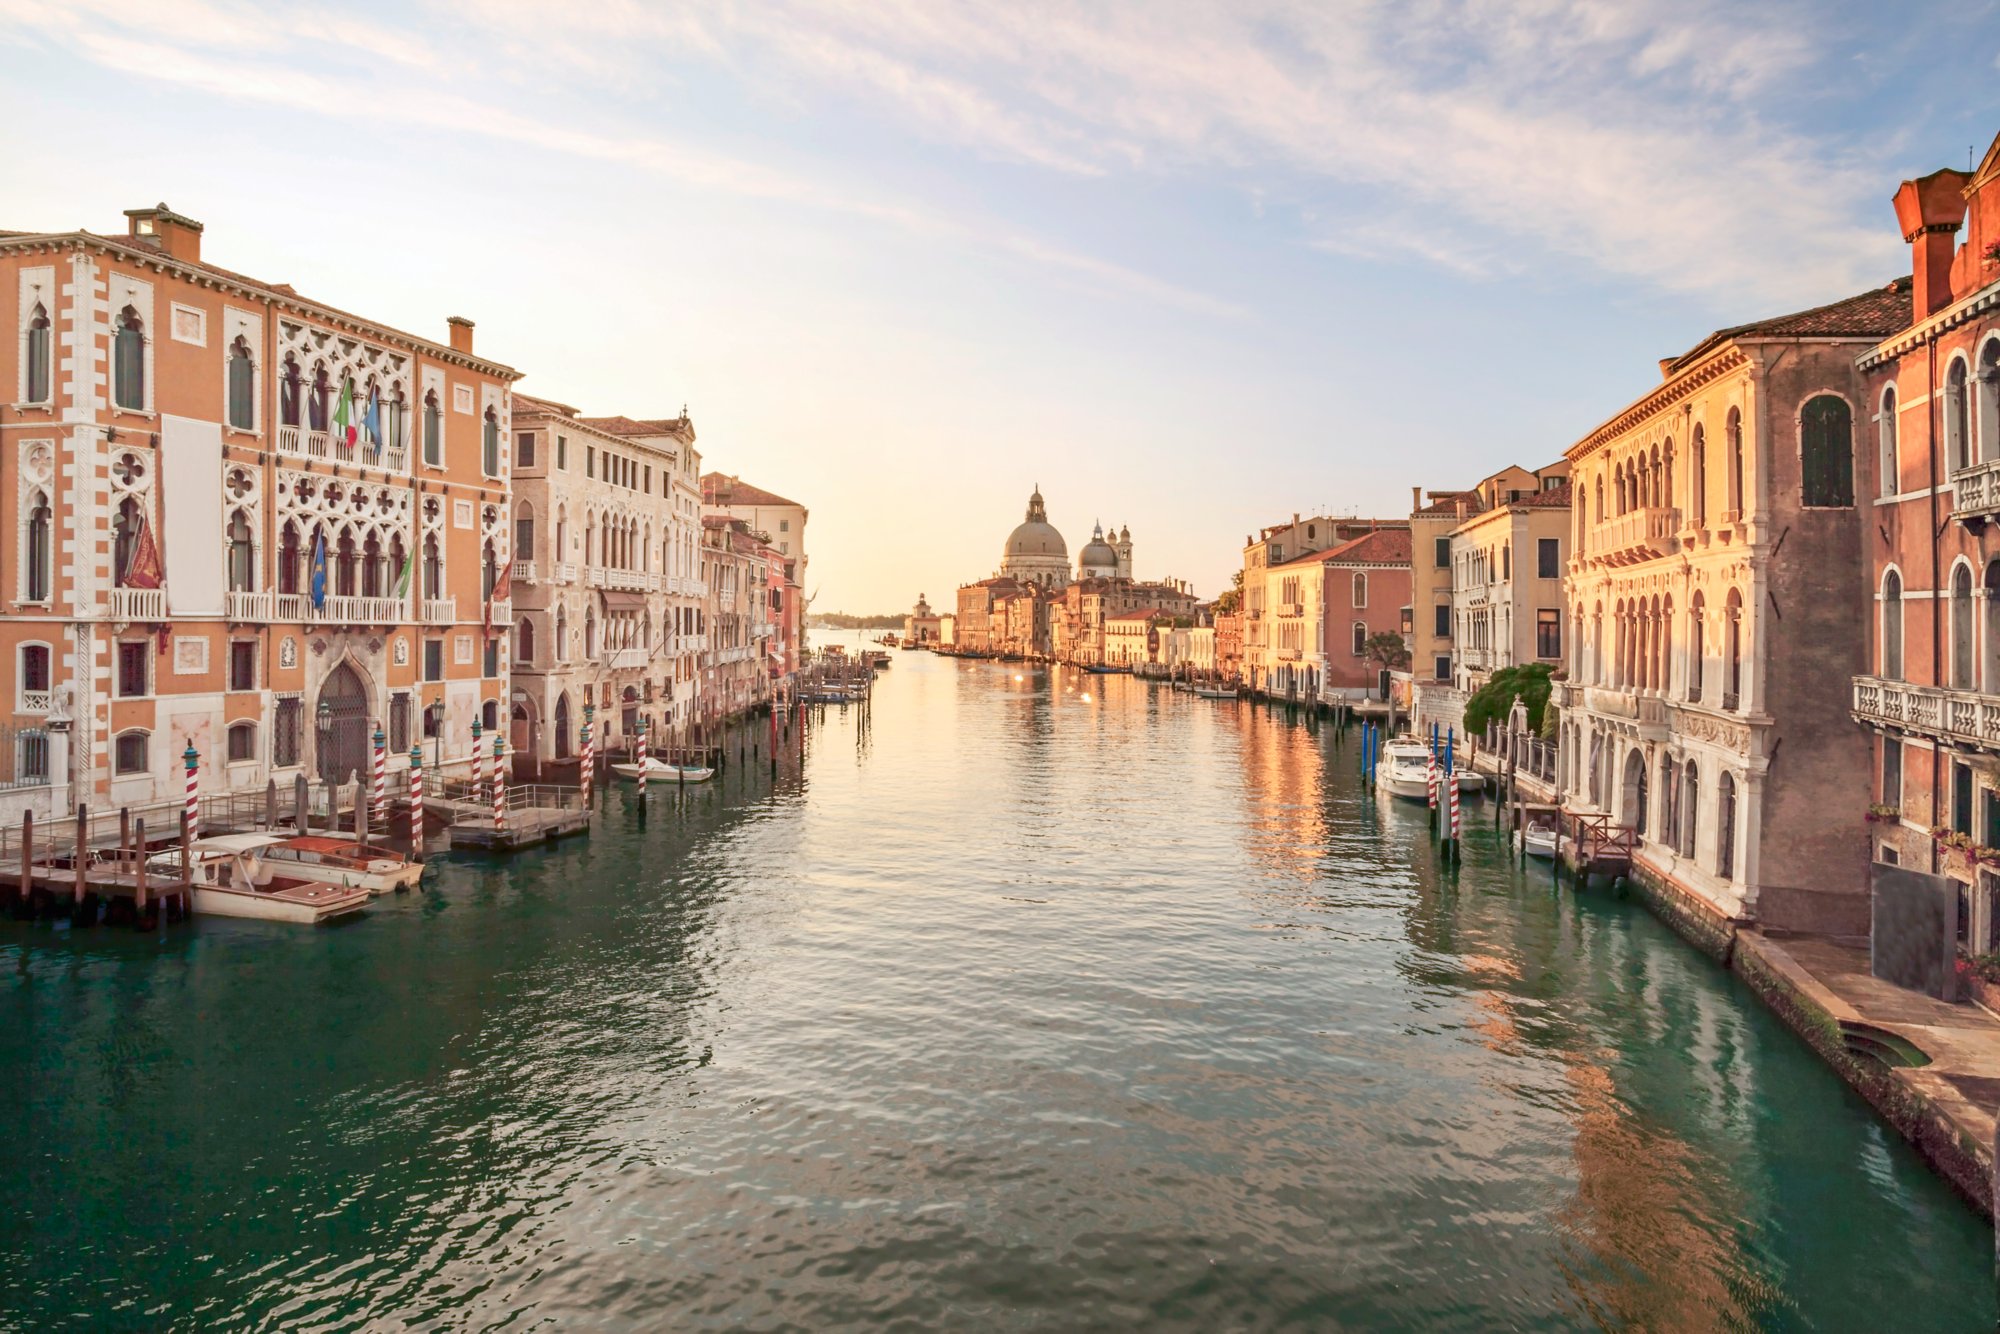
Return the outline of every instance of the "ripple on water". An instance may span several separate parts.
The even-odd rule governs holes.
[[[1352,739],[1251,706],[1195,700],[1122,678],[1077,679],[899,653],[870,713],[833,710],[812,725],[804,762],[742,763],[702,791],[655,793],[643,824],[626,789],[609,793],[593,838],[502,864],[454,860],[350,930],[317,933],[211,921],[158,939],[10,925],[0,944],[16,978],[0,1021],[17,1151],[0,1170],[4,1246],[18,1322],[336,1329],[411,1326],[1135,1328],[1966,1328],[1993,1324],[1987,1231],[1738,987],[1629,904],[1567,891],[1509,866],[1472,804],[1465,866],[1440,873],[1421,811],[1362,791]]]

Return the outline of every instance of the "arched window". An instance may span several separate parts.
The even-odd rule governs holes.
[[[1663,752],[1660,756],[1658,781],[1661,806],[1658,824],[1661,842],[1678,851],[1679,808],[1678,803],[1679,769],[1672,756]]]
[[[40,643],[28,643],[19,648],[19,692],[24,710],[30,712],[46,712],[52,707],[52,652],[49,645]]]
[[[482,464],[484,475],[491,477],[499,477],[501,468],[498,418],[495,410],[489,406],[484,415],[482,434]]]
[[[239,722],[229,726],[227,733],[226,750],[227,760],[232,763],[253,762],[256,758],[256,724],[249,722]]]
[[[230,591],[244,592],[255,591],[254,551],[252,530],[245,512],[240,508],[232,511],[226,530],[226,557]]]
[[[434,534],[425,537],[422,548],[422,579],[423,597],[427,600],[435,600],[443,598],[443,576],[441,555],[438,540]]]
[[[1690,522],[1696,526],[1704,525],[1706,521],[1706,444],[1704,426],[1696,424],[1691,439],[1690,482]]]
[[[516,661],[524,665],[533,663],[535,655],[535,640],[532,620],[524,615],[519,623],[517,634],[516,651]]]
[[[571,721],[569,699],[566,691],[558,695],[553,716],[553,757],[557,759],[567,759],[571,753]]]
[[[423,459],[426,466],[443,467],[442,440],[442,420],[436,391],[426,391],[423,403],[422,429],[423,435]]]
[[[1975,411],[1980,457],[1986,460],[2000,459],[2000,336],[1987,339],[1980,349],[1976,374]]]
[[[383,597],[387,586],[384,576],[386,557],[378,534],[370,531],[363,544],[361,574],[361,594],[367,597]]]
[[[51,323],[45,307],[37,301],[28,319],[24,348],[26,403],[43,403],[50,400],[52,384],[52,334]]]
[[[1902,596],[1902,582],[1898,571],[1889,569],[1882,580],[1880,638],[1880,672],[1885,679],[1900,680],[1903,675],[1904,612]]]
[[[288,352],[285,357],[280,384],[280,412],[281,426],[299,426],[303,394],[303,381],[300,368],[294,355]]]
[[[558,607],[555,619],[555,636],[554,653],[557,662],[569,662],[570,649],[567,634],[567,621],[566,608]]]
[[[143,325],[135,309],[128,304],[119,315],[113,341],[113,404],[120,408],[142,410],[145,406],[145,339]]]
[[[359,553],[351,530],[343,530],[336,541],[334,555],[334,592],[342,596],[354,596],[357,592],[357,576],[359,561]]]
[[[282,594],[298,594],[301,590],[301,540],[299,531],[294,522],[288,520],[281,529],[278,566],[278,591]]]
[[[1845,400],[1835,395],[1823,394],[1808,400],[1801,413],[1801,459],[1804,505],[1810,507],[1846,507],[1854,504],[1851,410]]]
[[[1943,411],[1945,430],[1946,456],[1950,470],[1955,473],[1971,466],[1973,459],[1967,363],[1963,358],[1953,360],[1946,374]]]
[[[1705,601],[1702,593],[1698,591],[1693,594],[1689,614],[1687,657],[1687,700],[1698,703],[1703,700],[1705,679],[1705,642],[1704,627]]]
[[[531,560],[535,558],[535,523],[533,505],[523,500],[517,506],[516,511],[513,555],[516,560]]]
[[[1728,496],[1729,508],[1740,521],[1749,514],[1750,507],[1745,491],[1744,448],[1741,410],[1733,406],[1727,414],[1725,431],[1728,454]]]
[[[593,608],[587,610],[584,631],[584,645],[583,650],[586,661],[594,660],[597,656],[598,650],[597,622]]]
[[[254,398],[254,371],[247,339],[239,335],[233,342],[228,359],[227,380],[228,421],[233,428],[246,431],[254,429],[255,421]]]
[[[1974,688],[1974,665],[1975,661],[1973,599],[1973,578],[1970,566],[1960,561],[1953,569],[1950,588],[1950,687],[1964,691]]]
[[[383,443],[390,451],[401,451],[406,445],[407,423],[407,404],[405,394],[400,382],[393,382],[381,400],[381,410]]]
[[[1698,765],[1693,759],[1689,759],[1684,767],[1680,797],[1681,813],[1680,844],[1679,851],[1681,856],[1692,859],[1696,856],[1700,800],[1699,790],[1700,786]]]
[[[140,506],[133,497],[128,496],[121,500],[114,513],[113,528],[113,573],[116,586],[126,587],[138,541],[144,522]]]
[[[1716,864],[1716,873],[1724,880],[1734,879],[1734,846],[1736,823],[1736,784],[1732,773],[1724,771],[1719,781]]]
[[[1365,623],[1357,621],[1352,625],[1352,650],[1354,655],[1359,657],[1364,655],[1368,633]]]
[[[1500,577],[1502,581],[1511,581],[1511,544],[1503,544],[1501,548],[1501,573]]]
[[[1900,469],[1898,444],[1897,395],[1894,385],[1890,385],[1883,391],[1878,418],[1878,443],[1880,455],[1880,495],[1887,497],[1900,492]]]
[[[1352,585],[1352,604],[1355,609],[1367,608],[1368,582],[1366,574],[1358,572],[1353,576]]]
[[[309,430],[326,431],[329,423],[329,411],[330,385],[326,369],[323,364],[316,366],[308,395],[307,413]]]
[[[1604,520],[1605,490],[1603,478],[1599,476],[1595,481],[1595,493],[1594,504],[1595,510],[1594,521],[1601,524]]]
[[[1742,666],[1741,659],[1743,606],[1740,593],[1732,588],[1728,595],[1724,611],[1724,709],[1735,710],[1740,706],[1742,694]]]
[[[490,598],[497,583],[498,575],[498,562],[494,543],[489,539],[482,544],[482,598]]]
[[[26,531],[25,574],[25,599],[32,602],[48,602],[52,595],[52,511],[47,494],[38,490],[32,495]]]
[[[496,731],[498,722],[498,701],[490,699],[483,702],[481,712],[481,720],[482,728],[490,734]]]

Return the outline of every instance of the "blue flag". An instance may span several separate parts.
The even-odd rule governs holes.
[[[311,604],[315,610],[323,609],[325,601],[327,576],[325,537],[323,533],[316,536],[311,561],[309,587]]]
[[[371,385],[367,406],[363,419],[363,425],[369,436],[374,452],[379,456],[384,445],[381,416],[379,391]]]

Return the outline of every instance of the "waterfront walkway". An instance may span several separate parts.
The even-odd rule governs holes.
[[[1885,1075],[1896,1106],[1882,1107],[1952,1181],[1991,1214],[1993,1210],[1996,1104],[2000,1104],[2000,1020],[1976,1004],[1950,1004],[1871,976],[1867,948],[1816,937],[1773,938],[1751,928],[1737,933],[1735,967],[1749,976],[1766,969],[1833,1021],[1843,1035],[1861,1027],[1887,1031],[1920,1050],[1931,1062],[1922,1066],[1889,1066],[1864,1058],[1857,1063],[1866,1074]],[[1868,1086],[1856,1084],[1873,1103],[1882,1101]]]

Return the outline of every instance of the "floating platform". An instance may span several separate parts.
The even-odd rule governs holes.
[[[586,832],[590,821],[589,813],[581,809],[555,808],[531,808],[508,812],[504,828],[498,825],[490,815],[457,819],[450,827],[449,839],[452,850],[492,852],[511,852]]]

